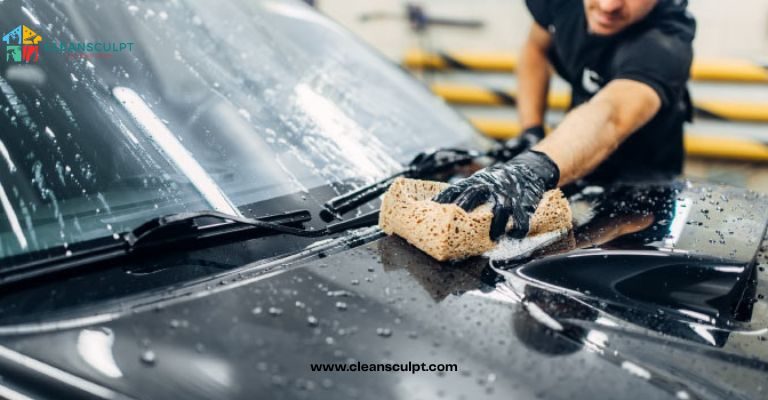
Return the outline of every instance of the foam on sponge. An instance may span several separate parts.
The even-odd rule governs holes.
[[[492,216],[490,205],[483,205],[469,213],[454,204],[441,204],[431,201],[434,196],[449,186],[445,183],[401,178],[397,178],[384,195],[378,224],[386,234],[396,234],[439,261],[455,260],[483,254],[494,247],[495,243],[490,240],[489,233]],[[560,190],[556,189],[545,193],[537,209],[530,222],[529,236],[552,231],[567,230],[572,229],[572,214],[568,203]]]

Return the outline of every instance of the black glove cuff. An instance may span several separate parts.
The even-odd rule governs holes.
[[[543,125],[539,125],[530,127],[522,131],[520,137],[532,144],[536,144],[543,139],[545,135],[545,131]]]
[[[519,160],[527,165],[536,172],[539,177],[541,177],[544,182],[544,190],[550,190],[556,188],[560,178],[560,172],[559,168],[553,160],[549,156],[542,152],[534,150],[529,150],[514,158],[514,160]]]
[[[545,132],[543,126],[535,126],[526,129],[520,133],[520,135],[514,138],[505,141],[492,157],[498,161],[504,162],[511,159],[534,146],[543,139]]]

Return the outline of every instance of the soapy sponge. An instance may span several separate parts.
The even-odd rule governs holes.
[[[386,234],[396,234],[439,261],[455,260],[483,254],[494,247],[495,243],[490,240],[489,232],[492,215],[490,206],[486,204],[468,213],[454,204],[441,204],[431,201],[434,196],[449,186],[445,183],[401,178],[397,178],[384,195],[378,224]],[[529,236],[559,230],[570,230],[572,226],[572,214],[568,203],[560,190],[556,189],[545,193],[537,209],[530,222]]]

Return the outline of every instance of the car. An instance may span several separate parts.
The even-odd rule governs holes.
[[[725,185],[683,180],[578,185],[566,190],[575,218],[575,229],[517,241],[506,238],[486,256],[441,264],[396,236],[385,236],[376,226],[379,196],[395,176],[454,180],[502,156],[497,143],[484,138],[425,87],[303,2],[266,0],[139,2],[26,2],[7,0],[0,5],[2,26],[22,33],[5,41],[22,40],[24,58],[9,57],[0,79],[0,287],[0,397],[53,399],[450,398],[679,398],[765,398],[768,367],[765,233],[768,216],[765,196]]]

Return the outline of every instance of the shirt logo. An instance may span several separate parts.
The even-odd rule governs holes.
[[[22,62],[29,63],[36,63],[39,59],[39,43],[43,40],[41,36],[25,25],[19,25],[2,37],[2,40],[5,44],[6,49],[5,54],[6,62],[13,62],[18,63]]]
[[[548,25],[547,29],[549,33],[554,35],[556,33],[556,29],[555,25]]]
[[[599,75],[598,73],[586,67],[583,72],[582,81],[582,86],[588,93],[593,94],[599,91],[600,87],[601,89],[603,79]]]

